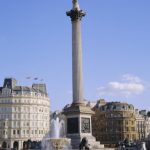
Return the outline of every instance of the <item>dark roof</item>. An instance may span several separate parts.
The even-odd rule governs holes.
[[[31,88],[30,87],[22,86],[16,86],[11,90],[16,91],[31,91]]]
[[[33,84],[32,87],[24,86],[19,86],[15,85],[17,84],[17,81],[15,79],[11,78],[8,78],[4,80],[4,84],[3,87],[0,87],[0,91],[1,93],[3,88],[7,88],[11,89],[11,92],[35,92],[45,94],[47,94],[46,85],[44,84]]]
[[[101,107],[100,109],[104,110],[108,110],[112,111],[113,109],[113,111],[118,110],[116,111],[120,110],[118,111],[127,110],[134,110],[134,106],[131,104],[119,102],[109,102],[104,105],[102,106]]]

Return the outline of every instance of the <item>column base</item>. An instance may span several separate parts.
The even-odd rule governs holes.
[[[79,149],[79,146],[82,140],[82,139],[86,137],[88,141],[89,147],[91,149],[103,149],[104,147],[104,145],[101,145],[99,141],[98,143],[95,138],[95,137],[92,136],[92,128],[91,117],[94,113],[89,106],[87,106],[83,103],[71,103],[73,104],[69,107],[64,109],[64,113],[66,117],[67,133],[67,138],[70,138],[71,140],[72,148],[75,149]]]

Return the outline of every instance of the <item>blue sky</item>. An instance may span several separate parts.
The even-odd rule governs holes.
[[[80,6],[87,14],[87,15],[82,21],[83,60],[84,76],[84,93],[85,99],[95,101],[100,98],[104,98],[110,101],[120,101],[134,104],[136,108],[145,109],[150,109],[150,72],[149,68],[150,60],[150,8],[149,10],[150,0],[143,1],[139,0],[93,0],[89,1],[85,0],[79,0]],[[71,103],[72,99],[71,58],[71,24],[70,20],[64,13],[72,8],[71,0],[2,0],[0,2],[0,84],[2,85],[4,77],[14,77],[18,80],[18,84],[25,85],[31,85],[34,80],[26,80],[26,76],[37,77],[42,80],[43,78],[46,83],[51,101],[51,109],[54,110],[64,107],[67,103]]]

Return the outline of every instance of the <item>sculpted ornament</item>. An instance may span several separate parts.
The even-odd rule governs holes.
[[[68,17],[69,15],[72,21],[75,21],[83,19],[81,18],[83,17],[87,14],[81,10],[80,9],[79,5],[77,0],[73,0],[73,6],[72,10],[71,10],[66,13]]]

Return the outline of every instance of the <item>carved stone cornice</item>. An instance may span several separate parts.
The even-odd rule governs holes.
[[[93,115],[94,114],[94,110],[93,112],[90,107],[85,105],[86,104],[78,103],[72,103],[72,105],[70,107],[66,108],[63,110],[63,114],[67,114],[65,115],[70,114],[89,114]]]

